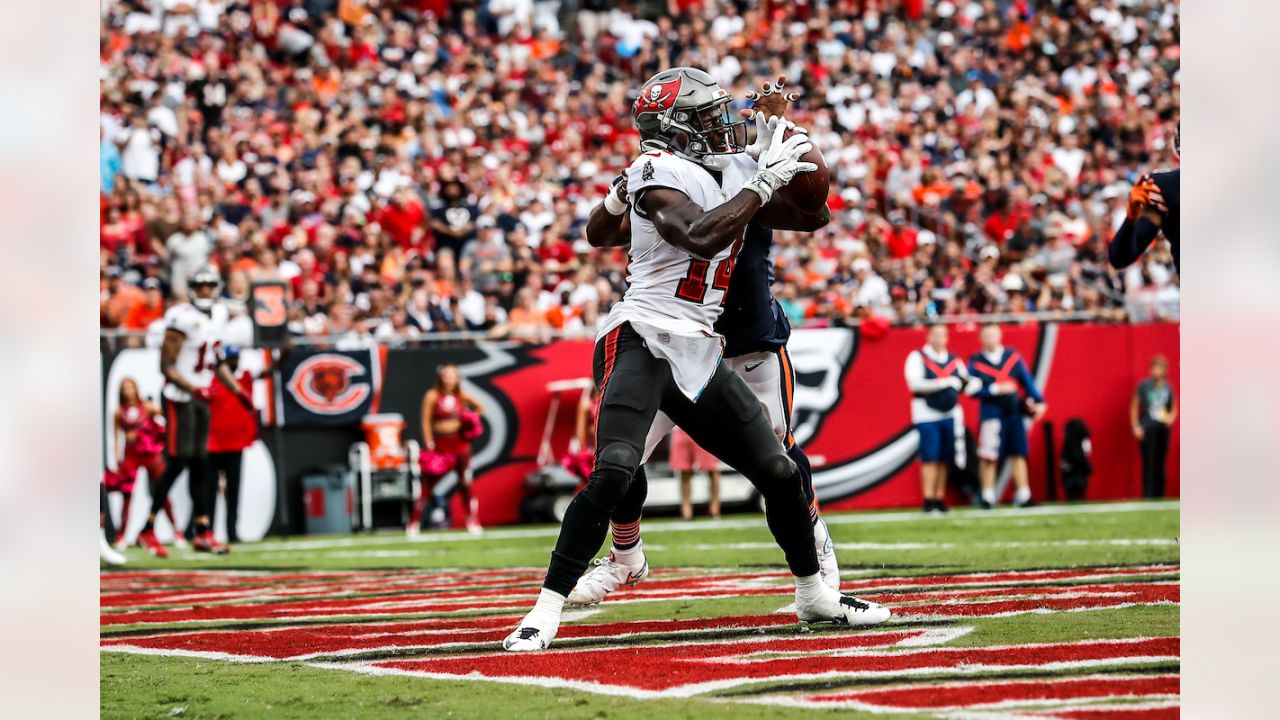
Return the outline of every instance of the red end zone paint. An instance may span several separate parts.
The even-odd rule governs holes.
[[[103,647],[131,647],[173,651],[227,653],[238,647],[253,651],[252,655],[284,660],[331,653],[367,651],[384,648],[409,647],[429,647],[461,643],[499,643],[521,615],[512,615],[457,620],[437,619],[414,622],[359,625],[328,625],[282,628],[267,630],[197,632],[102,640]],[[561,627],[558,639],[624,637],[642,634],[675,633],[779,626],[793,624],[795,619],[787,614],[764,615],[660,621],[643,621],[600,624],[567,624]]]
[[[1175,704],[1167,707],[1126,709],[1121,708],[1067,710],[1044,714],[1037,713],[1034,717],[1055,718],[1061,720],[1178,720],[1180,716],[1180,710]]]
[[[102,626],[141,623],[165,624],[197,621],[279,619],[344,615],[378,615],[516,608],[530,602],[542,573],[527,569],[515,572],[458,575],[396,572],[330,575],[287,575],[278,580],[260,575],[226,577],[218,573],[184,576],[184,585],[175,588],[171,574],[156,574],[166,592],[151,593],[130,582],[132,592],[103,596],[102,606],[114,610],[101,615]],[[932,593],[926,592],[906,596],[922,602],[945,602],[970,588],[986,588],[994,599],[1002,594],[1011,604],[938,609],[936,614],[959,615],[1034,611],[1039,605],[1030,600],[1016,601],[1017,591],[990,586],[1082,581],[1136,575],[1166,575],[1177,572],[1176,565],[1136,568],[1111,568],[866,579],[844,583],[846,591],[878,598],[879,594],[898,590],[939,588]],[[634,588],[625,588],[615,593],[610,602],[671,598],[713,598],[791,594],[787,573],[769,572],[672,576],[689,570],[668,570]],[[1151,599],[1100,595],[1089,599],[1066,599],[1049,604],[1048,609],[1075,609],[1112,606]],[[1176,585],[1160,599],[1177,600]],[[148,608],[149,605],[180,605],[184,607]],[[191,588],[208,588],[203,593]]]
[[[743,696],[742,701],[895,712],[992,707],[1024,717],[1058,717],[1076,720],[1148,720],[1176,716],[1177,676],[1139,676],[1136,668],[1123,676],[1055,677],[1054,670],[1114,668],[1178,660],[1177,637],[963,648],[949,646],[955,624],[939,629],[887,625],[877,629],[801,631],[790,613],[622,622],[565,622],[556,651],[516,656],[496,650],[497,644],[531,601],[542,571],[524,568],[466,573],[395,571],[316,573],[197,572],[104,574],[102,626],[154,622],[174,626],[143,636],[102,638],[103,650],[187,654],[247,662],[303,660],[356,671],[565,686],[589,691],[638,696],[687,696],[747,683],[792,682],[798,679],[856,677],[895,686],[791,696]],[[981,617],[1030,612],[1048,613],[1179,601],[1176,564],[1152,566],[869,578],[844,583],[846,588],[893,605],[899,622],[928,617]],[[671,598],[765,597],[765,606],[788,604],[792,589],[786,572],[660,571],[640,587],[618,592],[608,604]],[[183,622],[301,621],[329,617],[326,623],[252,629],[180,631]],[[1031,682],[984,680],[983,675],[1001,671],[1043,671],[1044,679]],[[900,682],[916,674],[964,675],[966,681],[913,685]],[[441,617],[389,622],[379,619],[389,614],[430,612]],[[389,659],[352,662],[341,657],[362,653]],[[1119,697],[1152,703],[1101,705]],[[447,615],[458,610],[480,611],[466,618]],[[571,642],[576,639],[595,639],[590,648]],[[775,628],[769,636],[752,631]]]
[[[914,708],[925,709],[958,708],[1022,701],[1151,696],[1156,695],[1177,695],[1179,691],[1179,678],[1173,674],[1147,677],[1112,678],[1101,676],[1073,679],[1051,679],[1017,682],[997,682],[937,685],[919,685],[900,688],[808,696],[805,700],[818,703],[839,703],[853,701],[862,704],[898,708]]]
[[[995,648],[966,648],[788,657],[783,661],[776,658],[752,658],[754,653],[846,651],[891,645],[905,638],[909,633],[889,634],[828,633],[800,639],[766,639],[734,642],[650,647],[614,647],[602,650],[524,654],[499,653],[434,659],[375,662],[374,667],[457,676],[478,675],[494,678],[529,676],[656,691],[729,680],[744,682],[787,677],[811,677],[826,674],[861,675],[980,666],[996,668],[1145,658],[1176,659],[1180,641],[1170,638],[1035,645]]]

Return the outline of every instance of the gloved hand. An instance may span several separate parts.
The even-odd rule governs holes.
[[[758,161],[759,168],[757,174],[744,186],[761,196],[762,203],[767,203],[773,193],[790,182],[796,174],[803,172],[811,172],[817,169],[817,164],[800,161],[800,157],[812,149],[812,145],[806,133],[797,131],[790,137],[784,139],[785,132],[780,131],[787,128],[796,129],[793,124],[783,119],[774,117],[765,124],[770,127],[771,133],[770,145],[760,154]]]
[[[755,140],[745,148],[745,153],[753,159],[758,160],[760,156],[770,145],[779,122],[771,122],[763,111],[756,110],[750,115],[755,124],[756,130]],[[782,120],[783,123],[788,123],[794,132],[807,134],[807,129],[790,123],[790,121]],[[776,116],[773,120],[779,120]]]
[[[629,204],[629,199],[627,191],[627,177],[625,172],[617,176],[613,181],[610,190],[605,197],[603,204],[607,212],[613,215],[620,215],[627,211]]]
[[[212,387],[202,387],[194,390],[192,394],[194,398],[206,404],[210,402],[213,395]]]
[[[1148,194],[1147,201],[1147,210],[1153,209],[1163,216],[1167,213],[1167,205],[1159,188],[1153,181],[1151,181],[1152,187]]]
[[[964,386],[964,382],[962,378],[953,375],[953,376],[946,378],[947,383],[950,388],[958,392],[961,391]]]
[[[1144,176],[1133,187],[1130,192],[1126,213],[1127,218],[1132,221],[1137,219],[1142,215],[1145,208],[1150,205],[1163,215],[1167,208],[1161,192],[1153,179],[1149,176]]]

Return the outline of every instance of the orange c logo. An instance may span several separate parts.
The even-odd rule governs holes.
[[[301,406],[311,412],[323,415],[341,415],[357,408],[368,398],[372,391],[369,381],[353,382],[351,378],[366,374],[366,367],[346,356],[333,354],[319,354],[304,361],[297,366],[286,388]]]

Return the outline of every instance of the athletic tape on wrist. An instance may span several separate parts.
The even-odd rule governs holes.
[[[745,188],[749,189],[756,193],[760,196],[762,204],[767,203],[771,196],[773,191],[770,185],[764,181],[758,175],[745,184]]]
[[[616,216],[621,215],[628,210],[628,204],[618,199],[616,193],[611,189],[604,199],[604,208],[612,215]]]

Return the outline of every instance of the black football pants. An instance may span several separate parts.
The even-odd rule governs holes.
[[[596,463],[587,484],[568,507],[543,587],[567,596],[605,541],[611,513],[624,501],[640,462],[647,433],[660,409],[691,436],[696,443],[747,477],[766,500],[766,521],[794,576],[817,575],[818,563],[807,503],[801,488],[801,474],[778,440],[760,405],[740,377],[721,364],[696,403],[684,396],[675,384],[669,363],[654,356],[629,324],[624,324],[597,341],[592,367],[602,398],[596,426]]]
[[[206,467],[204,489],[205,494],[204,507],[209,515],[211,528],[217,524],[215,516],[220,472],[225,479],[225,489],[226,527],[228,543],[238,542],[237,528],[239,498],[242,469],[242,451],[209,452]]]
[[[207,464],[207,447],[210,419],[210,412],[207,403],[194,399],[184,402],[176,402],[164,399],[167,428],[167,434],[165,451],[166,467],[160,478],[154,484],[150,517],[155,517],[162,510],[174,483],[183,470],[187,470],[189,490],[192,502],[192,519],[206,515],[204,486]]]

